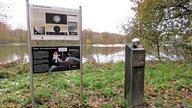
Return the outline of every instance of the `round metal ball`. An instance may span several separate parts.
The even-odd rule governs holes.
[[[140,39],[136,38],[135,37],[132,41],[132,44],[133,48],[137,48],[140,44]]]

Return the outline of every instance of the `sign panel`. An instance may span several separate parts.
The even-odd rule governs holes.
[[[34,40],[78,40],[80,39],[79,32],[80,27],[79,21],[80,17],[80,13],[78,9],[77,10],[73,9],[63,8],[52,7],[44,6],[31,5],[30,8],[30,17],[31,35],[31,39]]]
[[[59,71],[74,70],[80,69],[80,47],[78,46],[60,46],[58,47],[32,47],[32,51],[33,65],[33,73],[51,72]]]
[[[133,67],[138,67],[146,65],[145,64],[145,54],[140,54],[136,53],[138,54],[134,53],[133,56],[132,61],[133,65],[132,63]]]

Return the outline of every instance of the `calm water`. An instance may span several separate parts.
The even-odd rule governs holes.
[[[96,45],[91,45],[83,47],[83,62],[85,62],[89,60],[93,60],[99,63],[116,62],[120,61],[124,61],[125,56],[124,55],[125,51],[124,50],[124,45],[119,44],[113,45],[106,45],[98,44]],[[14,61],[18,61],[18,60],[22,63],[24,63],[29,62],[29,58],[28,47],[27,45],[0,45],[0,64],[4,64],[7,63]]]
[[[100,63],[114,62],[125,61],[125,45],[121,44],[107,45],[99,44],[95,44],[97,45],[88,45],[83,47],[83,62],[90,61],[94,61]],[[28,46],[26,45],[0,45],[0,64],[3,64],[8,63],[14,61],[19,61],[20,63],[24,63],[29,62],[29,55]],[[169,56],[162,52],[161,51],[161,56],[168,58],[168,59],[173,60],[183,59],[184,58],[180,58],[175,55],[173,55]],[[147,54],[146,59],[147,60],[157,60],[157,58],[153,55],[151,55]]]
[[[29,59],[28,53],[28,49],[27,45],[0,45],[0,64],[2,64],[18,60],[24,60],[21,62],[27,62],[29,61],[28,57]]]

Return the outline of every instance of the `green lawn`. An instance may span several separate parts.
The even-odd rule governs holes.
[[[175,62],[167,61],[165,62],[150,62],[146,63],[145,76],[145,82],[144,105],[147,107],[180,107],[192,107],[192,64],[187,63],[183,62]],[[83,74],[83,100],[84,98],[83,107],[97,107],[108,108],[115,107],[115,108],[128,106],[127,102],[123,99],[124,95],[124,69],[125,65],[123,61],[118,63],[110,63],[104,64],[90,63],[86,63],[82,66],[84,67]],[[80,107],[80,78],[79,71],[69,71],[67,72],[60,72],[50,73],[34,74],[34,90],[36,107],[44,108],[51,107],[61,107],[65,108],[72,107]],[[30,86],[29,68],[28,64],[19,65],[12,63],[13,64],[3,65],[0,68],[0,107],[31,107]]]

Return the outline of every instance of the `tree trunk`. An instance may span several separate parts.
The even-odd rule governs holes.
[[[160,46],[158,42],[156,44],[158,57],[159,61],[162,61],[160,53]]]

